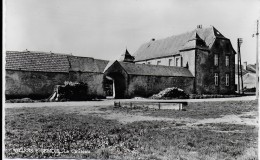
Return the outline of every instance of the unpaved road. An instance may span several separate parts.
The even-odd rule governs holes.
[[[46,106],[50,107],[63,106],[63,107],[70,106],[102,106],[113,105],[114,103],[114,101],[123,101],[121,102],[129,101],[127,102],[131,101],[135,102],[136,101],[154,101],[158,102],[163,101],[165,100],[158,100],[144,99],[140,99],[136,98],[138,99],[121,99],[119,100],[109,99],[98,101],[83,101],[77,102],[79,101],[69,102],[50,102],[24,103],[5,103],[5,108],[22,107],[48,107]],[[209,102],[220,101],[237,101],[250,100],[254,100],[257,98],[254,96],[245,96],[241,97],[223,98],[199,99],[187,99],[169,100],[166,101],[172,101],[172,102],[176,101],[199,102]]]
[[[155,120],[166,121],[172,121],[184,123],[188,126],[210,123],[228,123],[235,124],[254,125],[258,125],[258,112],[247,112],[240,115],[226,115],[220,118],[209,118],[201,120],[196,120],[189,118],[178,118],[154,117],[145,115],[144,116],[142,112],[138,112],[134,114],[130,114],[125,112],[115,112],[108,109],[109,106],[113,106],[115,100],[105,100],[101,101],[97,101],[77,102],[54,102],[32,103],[6,103],[4,108],[9,108],[32,107],[47,107],[53,108],[69,113],[83,114],[84,115],[89,114],[97,116],[107,119],[114,119],[120,121],[118,122],[127,123],[137,121],[151,121]],[[216,101],[234,101],[249,100],[253,100],[256,98],[253,96],[248,96],[244,97],[227,98],[211,99],[190,99],[184,101],[193,102]],[[131,101],[142,101],[139,99],[131,99]],[[129,101],[129,99],[125,100],[119,100],[122,101]],[[143,99],[146,101],[148,99]]]

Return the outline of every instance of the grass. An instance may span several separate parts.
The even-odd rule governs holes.
[[[258,130],[257,126],[228,124],[221,123],[201,124],[196,126],[188,127],[185,123],[180,125],[174,121],[142,121],[125,124],[122,124],[114,120],[108,120],[91,114],[81,115],[63,110],[49,107],[29,108],[9,108],[5,109],[5,122],[6,126],[5,139],[5,156],[8,158],[66,158],[113,159],[152,159],[156,160],[177,159],[190,159],[194,160],[199,159],[206,160],[229,159],[241,159],[245,160],[258,159],[257,154],[257,148]],[[190,103],[186,111],[175,111],[169,110],[165,111],[161,110],[145,110],[147,114],[155,116],[182,117],[188,117],[198,119],[202,119],[205,117],[218,117],[224,114],[239,114],[248,111],[257,111],[257,106],[256,101],[245,101],[243,102],[220,102]],[[117,111],[124,112],[127,108],[108,108]],[[136,110],[127,110],[133,114]],[[145,112],[139,108],[137,112]],[[101,110],[106,111],[103,107]]]
[[[157,117],[179,118],[190,118],[195,119],[216,118],[220,118],[225,115],[231,115],[233,114],[238,115],[243,113],[244,112],[258,111],[258,105],[256,100],[253,100],[249,101],[233,101],[225,102],[227,101],[215,102],[191,102],[187,104],[189,105],[185,107],[185,111],[172,110],[168,110],[148,109],[147,108],[148,105],[143,104],[144,107],[139,106],[135,107],[132,109],[128,107],[110,107],[110,109],[116,112],[126,112],[130,114],[132,113],[141,112],[145,115]]]

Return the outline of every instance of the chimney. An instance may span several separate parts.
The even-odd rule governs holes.
[[[202,25],[197,25],[197,29],[202,29]]]
[[[247,67],[247,62],[244,62],[243,65],[243,69],[245,69],[246,71]]]

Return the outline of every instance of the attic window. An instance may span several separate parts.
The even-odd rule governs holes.
[[[220,34],[218,31],[217,34]]]

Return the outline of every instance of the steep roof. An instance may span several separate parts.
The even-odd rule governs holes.
[[[142,45],[141,46],[134,54],[135,58],[135,61],[139,61],[144,60],[161,57],[165,57],[173,55],[178,54],[180,50],[185,49],[185,47],[191,47],[189,46],[198,47],[203,44],[201,43],[197,44],[194,42],[189,42],[194,38],[198,38],[205,42],[203,43],[206,45],[200,46],[206,49],[210,49],[213,44],[214,40],[217,38],[221,38],[226,39],[218,30],[213,27],[208,27],[210,28],[198,28],[190,32],[188,32],[178,35],[172,36],[167,38],[154,41],[151,41]]]
[[[128,62],[134,62],[135,58],[129,53],[127,49],[126,49],[125,53],[120,56],[119,61]]]
[[[86,57],[69,56],[68,58],[71,66],[70,69],[70,71],[74,71],[89,72],[103,73],[103,71],[108,63],[108,61],[95,59],[94,58]]]
[[[91,72],[102,73],[108,62],[108,61],[96,59],[88,57],[82,57],[74,56],[67,54],[48,53],[46,52],[25,51],[23,52],[11,51],[7,51],[6,54],[6,69],[13,70],[31,71],[52,72],[67,72],[72,71]]]
[[[122,68],[130,75],[139,75],[156,76],[162,76],[181,77],[194,77],[188,69],[182,67],[166,66],[154,65],[140,64],[130,63],[124,62],[113,61],[109,62],[104,72],[111,66],[115,63],[119,63]]]
[[[31,71],[53,72],[68,72],[69,67],[69,62],[67,56],[68,55],[58,54],[49,53],[37,52],[32,52],[28,51],[20,52],[13,52],[7,51],[6,54],[6,69],[14,70]]]

